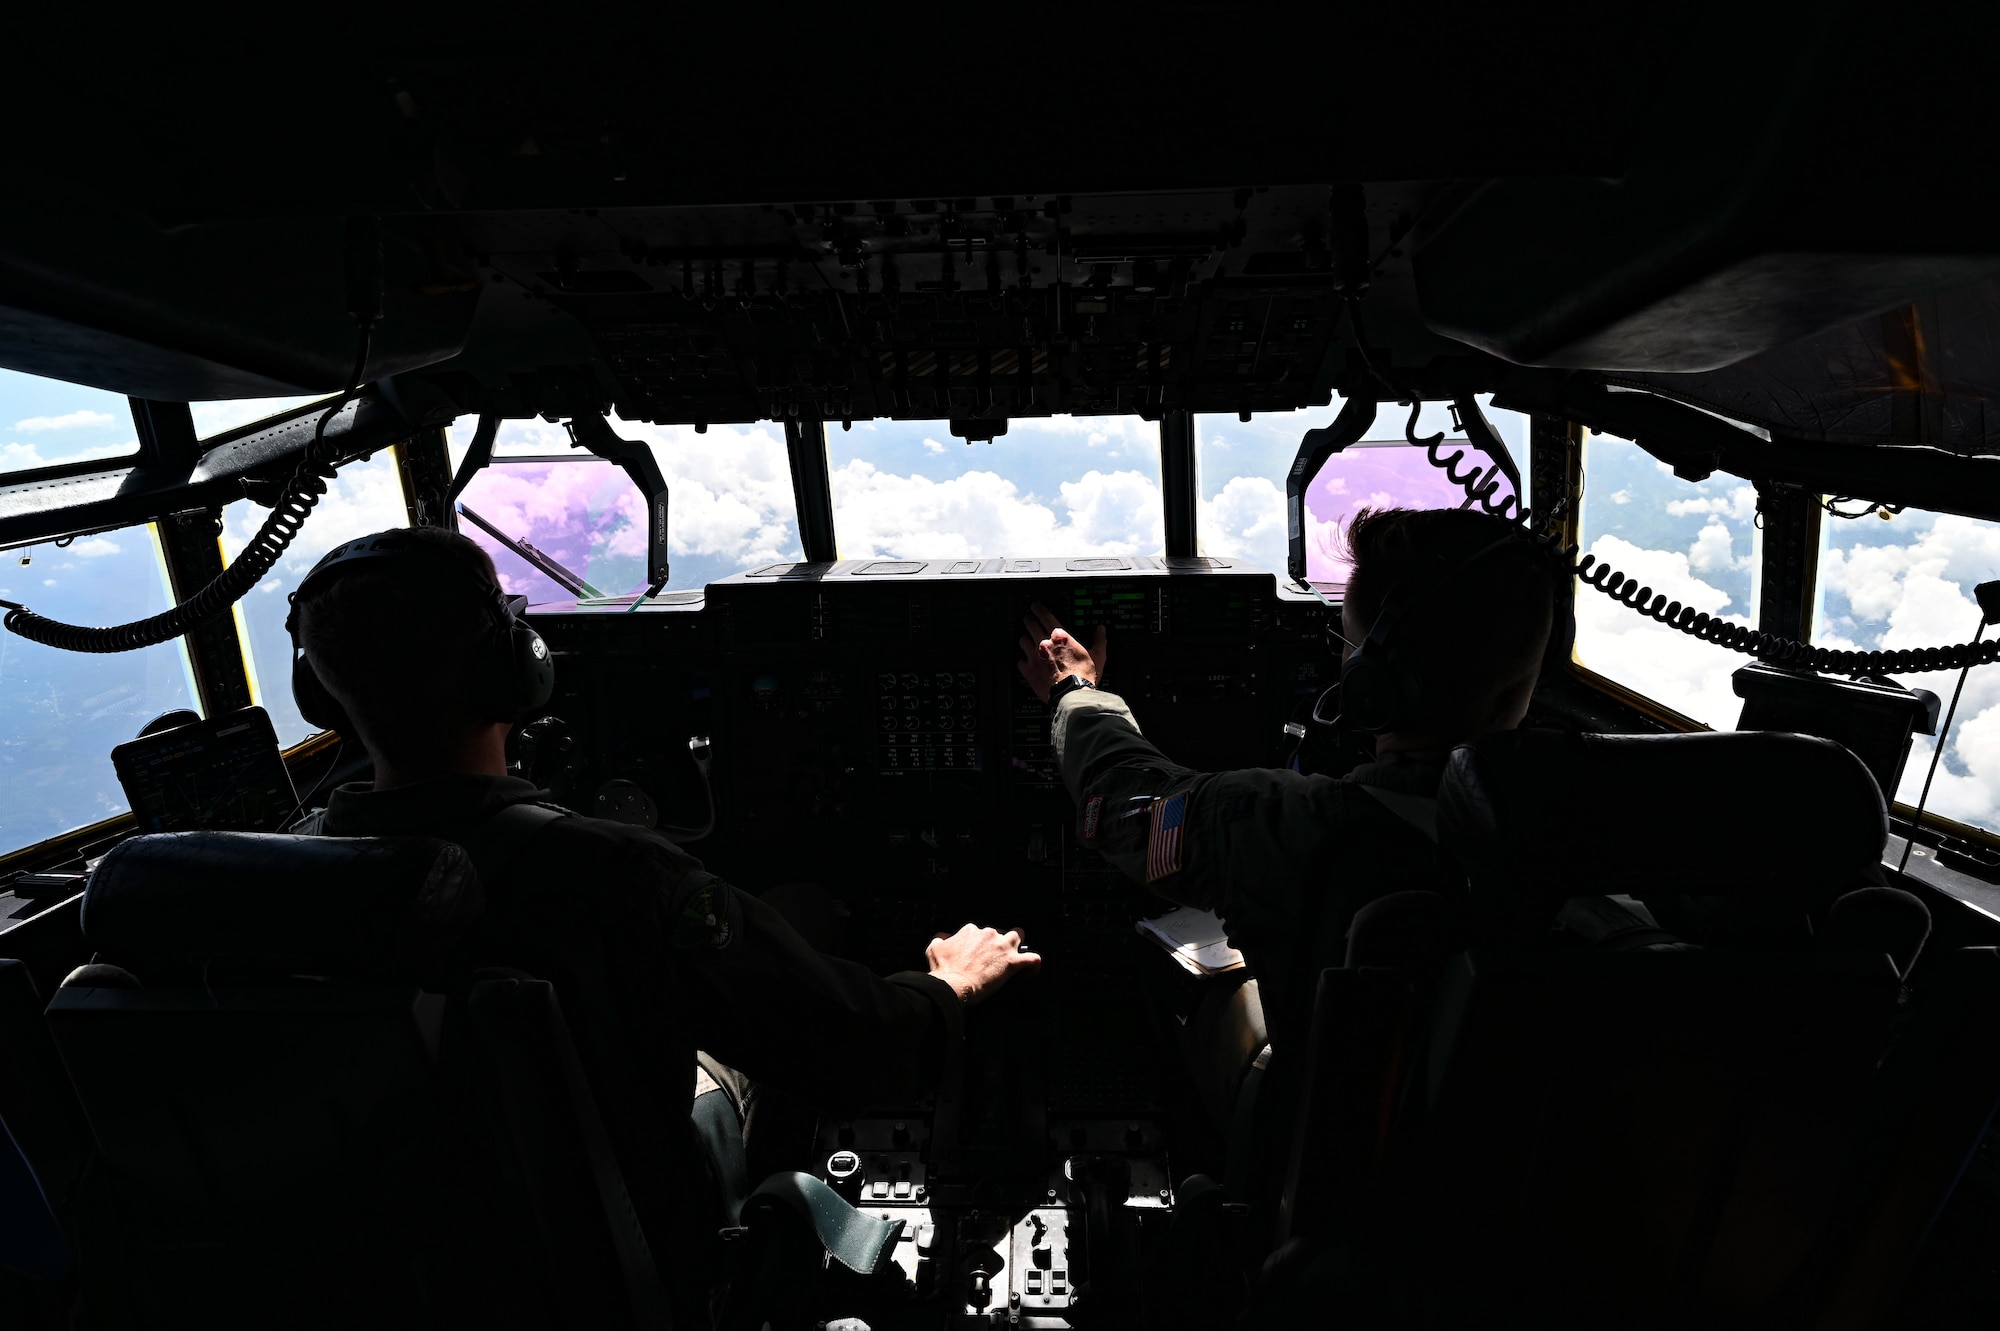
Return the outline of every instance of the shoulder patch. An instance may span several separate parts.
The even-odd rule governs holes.
[[[1099,794],[1091,797],[1086,801],[1081,824],[1081,839],[1088,841],[1096,839],[1100,826],[1104,797]]]
[[[1155,800],[1150,807],[1150,828],[1147,852],[1146,881],[1150,883],[1179,872],[1183,863],[1188,792]]]
[[[727,885],[718,879],[711,879],[685,899],[674,929],[673,942],[678,949],[704,948],[719,951],[727,948],[734,939],[738,924],[733,896]]]

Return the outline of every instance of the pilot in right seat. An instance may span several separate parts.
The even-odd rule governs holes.
[[[294,692],[307,719],[367,745],[375,779],[338,787],[307,830],[338,836],[432,836],[461,844],[477,865],[488,905],[484,933],[465,946],[461,967],[512,967],[553,982],[680,1325],[704,1326],[717,1227],[706,1165],[689,1124],[700,1049],[732,1080],[731,1071],[830,1112],[908,1098],[936,1084],[962,1031],[962,1007],[981,1001],[1040,958],[1020,950],[1020,935],[970,925],[928,944],[928,969],[879,978],[860,965],[816,952],[773,906],[728,884],[654,830],[574,815],[543,804],[544,792],[507,772],[503,743],[522,710],[546,698],[551,674],[542,640],[516,618],[485,551],[456,532],[423,528],[384,532],[337,547],[305,577],[293,598]]]
[[[1342,608],[1344,639],[1378,653],[1387,642],[1409,685],[1398,716],[1374,740],[1375,759],[1338,780],[1275,768],[1201,774],[1176,763],[1146,740],[1130,707],[1102,685],[1108,644],[1102,626],[1088,648],[1038,604],[1027,620],[1019,668],[1038,696],[1051,703],[1052,739],[1063,778],[1079,808],[1082,842],[1161,896],[1220,915],[1254,977],[1224,1013],[1198,1011],[1188,1028],[1206,1032],[1206,1048],[1188,1051],[1210,1109],[1234,1103],[1235,1089],[1264,1040],[1243,1026],[1266,1023],[1273,1059],[1257,1106],[1261,1122],[1289,1125],[1287,1051],[1307,1040],[1314,983],[1320,970],[1345,964],[1350,923],[1367,903],[1405,889],[1460,895],[1463,879],[1440,861],[1434,837],[1435,801],[1447,758],[1456,745],[1488,733],[1517,728],[1525,716],[1552,630],[1555,564],[1515,527],[1489,515],[1465,510],[1362,509],[1345,534],[1353,565]]]

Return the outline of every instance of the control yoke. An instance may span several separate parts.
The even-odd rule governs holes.
[[[669,579],[668,522],[668,487],[651,448],[643,442],[624,439],[615,434],[605,416],[593,414],[576,415],[567,425],[574,445],[618,465],[631,477],[645,499],[648,517],[647,564],[647,599],[657,594]]]

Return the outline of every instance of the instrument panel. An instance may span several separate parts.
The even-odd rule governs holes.
[[[855,862],[916,846],[923,878],[950,878],[966,891],[1031,881],[1059,855],[1069,815],[1048,742],[1046,712],[1015,672],[1022,615],[1038,601],[1081,636],[1104,624],[1111,638],[1106,684],[1130,700],[1148,734],[1178,761],[1202,769],[1277,761],[1284,725],[1319,688],[1327,665],[1325,604],[1279,585],[1272,574],[1228,559],[1170,560],[1137,556],[774,564],[711,585],[702,599],[626,612],[538,606],[533,618],[558,656],[558,692],[550,707],[574,733],[574,746],[554,777],[558,796],[577,801],[614,778],[645,786],[667,824],[699,825],[706,796],[685,750],[690,735],[712,736],[716,830],[700,850],[741,877],[853,879]]]

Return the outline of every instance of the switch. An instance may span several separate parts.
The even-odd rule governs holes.
[[[1038,1295],[1042,1293],[1043,1273],[1039,1270],[1031,1270],[1026,1273],[1026,1292],[1031,1295]]]
[[[885,1199],[889,1196],[890,1184],[887,1180],[878,1180],[869,1185],[870,1195],[876,1199]]]
[[[893,1196],[899,1199],[906,1199],[910,1197],[912,1189],[910,1182],[906,1180],[898,1180],[893,1185]]]
[[[1050,1294],[1066,1294],[1066,1271],[1059,1269],[1051,1272],[1050,1279]]]

